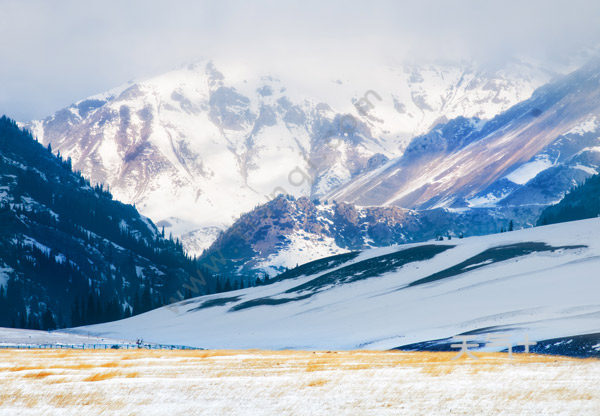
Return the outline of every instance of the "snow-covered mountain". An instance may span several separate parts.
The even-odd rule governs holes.
[[[460,116],[488,119],[530,96],[533,90],[556,74],[531,64],[515,61],[501,68],[484,68],[471,63],[442,63],[422,65],[374,66],[370,71],[347,69],[341,72],[298,70],[291,75],[255,71],[245,67],[202,62],[80,101],[44,119],[26,124],[40,140],[73,161],[73,166],[94,182],[108,184],[116,199],[135,204],[139,210],[182,240],[190,253],[199,253],[215,239],[218,232],[230,225],[241,214],[267,201],[278,193],[315,197],[329,193],[366,170],[371,170],[402,154],[410,138],[426,132],[436,124]]]
[[[600,219],[592,219],[486,236],[390,247],[349,253],[323,259],[286,272],[270,285],[196,298],[128,319],[74,330],[104,337],[131,339],[142,337],[149,342],[171,343],[211,348],[322,349],[386,349],[427,343],[428,348],[460,335],[471,335],[477,343],[489,342],[489,337],[508,338],[500,349],[524,340],[536,341],[600,333],[600,305],[598,301],[600,260]]]
[[[476,118],[460,117],[434,128],[431,132],[413,139],[402,156],[387,163],[378,169],[368,172],[329,194],[328,198],[364,205],[395,205],[410,208],[502,206],[548,205],[559,201],[567,191],[600,169],[600,60],[596,59],[574,72],[536,90],[530,99],[518,104],[486,122]]]
[[[392,244],[423,241],[442,235],[480,235],[506,229],[511,220],[515,229],[536,224],[543,208],[562,200],[566,192],[600,170],[600,60],[596,60],[572,73],[537,89],[531,98],[486,121],[476,118],[459,117],[438,125],[428,133],[414,138],[401,156],[363,173],[318,201],[282,199],[262,206],[241,218],[208,249],[203,260],[225,257],[230,267],[221,266],[231,275],[247,275],[258,269],[272,272],[305,261],[315,260],[325,255]]]

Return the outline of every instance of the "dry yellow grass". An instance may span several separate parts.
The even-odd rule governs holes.
[[[500,353],[477,353],[479,360],[451,360],[457,353],[427,353],[360,351],[247,351],[213,350],[209,351],[101,350],[93,351],[67,350],[22,351],[0,350],[0,416],[8,415],[67,414],[103,415],[138,414],[169,414],[244,415],[253,413],[282,415],[307,414],[357,414],[411,415],[416,414],[521,414],[523,405],[532,415],[554,413],[597,416],[600,407],[600,361],[515,353],[513,360]]]

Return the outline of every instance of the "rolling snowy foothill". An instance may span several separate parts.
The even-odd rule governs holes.
[[[206,348],[328,349],[387,349],[427,342],[441,342],[463,334],[473,334],[482,344],[490,335],[508,336],[515,345],[525,337],[538,341],[600,332],[600,304],[598,297],[600,286],[600,218],[479,237],[430,242],[343,254],[306,265],[283,274],[279,280],[270,285],[192,299],[125,320],[75,329],[74,333],[90,333],[96,336],[130,339],[141,337],[152,342],[181,344]]]

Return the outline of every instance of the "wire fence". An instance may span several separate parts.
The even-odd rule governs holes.
[[[85,350],[101,350],[138,349],[161,350],[203,350],[201,348],[179,345],[157,344],[113,344],[109,343],[99,344],[66,344],[59,343],[55,344],[4,344],[0,345],[0,349],[24,349],[28,350],[37,349],[62,349]]]

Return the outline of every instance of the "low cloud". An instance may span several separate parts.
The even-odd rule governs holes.
[[[21,120],[42,117],[76,100],[121,84],[131,79],[156,74],[203,57],[251,63],[267,70],[288,65],[292,69],[301,63],[313,67],[387,62],[391,60],[472,59],[494,63],[516,56],[551,62],[566,60],[570,55],[600,43],[600,3],[592,0],[544,1],[380,1],[302,0],[275,1],[257,0],[251,2],[230,0],[202,1],[105,1],[101,2],[0,0],[2,10],[0,14],[0,111]]]

